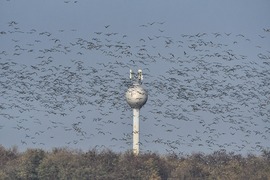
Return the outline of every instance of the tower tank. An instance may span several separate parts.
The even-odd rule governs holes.
[[[125,95],[127,103],[128,103],[131,108],[135,109],[139,109],[146,103],[148,98],[148,94],[144,88],[138,83],[136,82],[128,89]]]

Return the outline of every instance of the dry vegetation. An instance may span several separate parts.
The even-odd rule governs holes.
[[[51,151],[47,152],[41,149],[29,149],[24,152],[18,152],[16,147],[7,149],[0,145],[0,179],[46,179],[50,180],[55,179],[119,179],[127,180],[130,179],[172,179],[241,179],[245,180],[252,179],[270,179],[270,151],[263,151],[260,156],[251,155],[243,156],[221,150],[210,154],[205,154],[197,153],[187,156],[180,157],[174,154],[162,155],[154,153],[145,153],[135,157],[130,151],[123,153],[116,153],[109,150],[98,151],[93,149],[86,152],[78,150],[72,150],[64,148],[56,148]]]

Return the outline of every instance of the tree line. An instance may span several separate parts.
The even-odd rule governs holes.
[[[210,154],[197,153],[193,153],[189,155],[182,156],[175,154],[171,154],[161,155],[153,152],[143,153],[135,157],[131,151],[121,153],[117,153],[110,150],[98,150],[94,149],[84,152],[80,150],[74,150],[66,148],[55,148],[50,151],[46,151],[41,149],[28,149],[23,152],[19,152],[17,147],[7,148],[0,145],[0,179],[24,179],[31,180],[46,179],[50,180],[57,179],[82,179],[98,179],[102,180],[111,179],[127,180],[132,179],[172,180],[177,179],[239,179],[251,180],[260,179],[265,180],[270,179],[270,151],[264,151],[259,155],[255,155],[249,154],[245,156],[222,150],[216,151]]]

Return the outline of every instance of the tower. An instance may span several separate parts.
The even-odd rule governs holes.
[[[130,72],[130,79],[133,80],[133,84],[127,91],[125,95],[126,99],[126,100],[129,105],[133,110],[133,153],[136,155],[140,154],[139,153],[139,119],[140,111],[141,107],[145,104],[148,98],[148,95],[141,85],[143,78],[142,71],[140,68],[138,71],[137,79],[138,80],[134,79],[134,75],[135,75],[131,69]]]

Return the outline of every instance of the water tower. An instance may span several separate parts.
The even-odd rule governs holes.
[[[137,79],[135,78],[134,77],[135,74],[130,69],[130,79],[133,80],[133,84],[127,91],[125,97],[126,95],[126,100],[129,105],[133,110],[133,153],[136,155],[140,154],[139,153],[139,113],[140,109],[146,102],[148,98],[148,95],[141,85],[143,78],[142,71],[140,68],[138,71]]]

